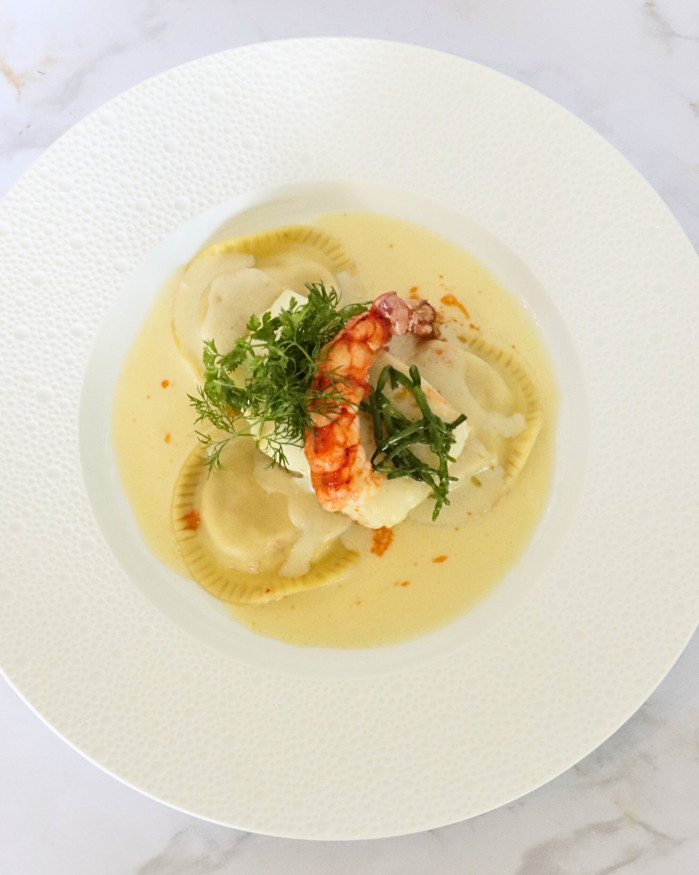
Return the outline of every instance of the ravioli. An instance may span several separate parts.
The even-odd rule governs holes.
[[[239,438],[229,444],[222,453],[222,467],[209,477],[208,457],[202,447],[195,448],[180,471],[175,487],[172,506],[172,523],[182,556],[193,578],[211,594],[224,601],[246,604],[275,600],[289,594],[338,580],[359,557],[338,539],[350,523],[345,518],[325,512],[292,475],[270,468],[251,438]]]
[[[245,331],[250,314],[267,310],[285,289],[305,294],[307,283],[323,283],[340,291],[349,290],[353,287],[353,262],[337,240],[313,227],[294,225],[219,242],[207,247],[192,260],[185,270],[175,296],[172,321],[173,334],[178,348],[198,377],[202,377],[202,356],[205,340],[213,340],[220,351],[227,351]]]

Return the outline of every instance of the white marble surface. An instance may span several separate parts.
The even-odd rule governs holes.
[[[6,0],[0,8],[0,193],[4,192],[40,152],[89,111],[145,77],[204,54],[247,43],[294,36],[327,35],[367,36],[423,44],[482,62],[542,90],[596,128],[640,170],[663,197],[696,246],[699,242],[699,8],[694,0],[594,0],[557,4],[548,0],[356,0],[351,6],[319,0],[197,0],[100,0]],[[212,873],[438,873],[475,872],[484,875],[697,875],[699,866],[699,640],[696,636],[662,685],[622,729],[575,768],[521,800],[474,820],[417,835],[369,842],[311,843],[256,836],[203,822],[147,799],[98,770],[51,733],[4,682],[0,682],[0,872],[4,875],[123,875],[208,875]]]

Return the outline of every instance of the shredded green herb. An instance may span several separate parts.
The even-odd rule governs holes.
[[[303,304],[295,299],[276,316],[266,313],[260,318],[254,314],[247,323],[248,335],[239,339],[228,353],[219,353],[213,340],[203,343],[204,384],[190,400],[197,413],[196,423],[207,421],[228,436],[221,439],[197,430],[198,439],[209,449],[209,469],[221,467],[220,452],[234,437],[251,436],[257,440],[264,439],[266,452],[271,455],[272,462],[288,467],[283,445],[304,446],[305,430],[311,426],[311,410],[329,415],[342,399],[339,390],[318,392],[311,391],[311,383],[317,372],[322,350],[352,317],[368,309],[371,303],[357,303],[338,308],[339,296],[334,288],[328,289],[321,283],[307,284],[308,298]]]
[[[431,410],[425,393],[421,386],[421,376],[415,364],[409,367],[409,376],[389,365],[381,371],[376,385],[367,398],[362,401],[360,407],[371,415],[376,449],[371,458],[373,468],[383,473],[390,479],[407,476],[426,483],[432,488],[431,496],[435,501],[432,520],[436,520],[443,506],[450,503],[448,496],[450,483],[457,479],[449,474],[447,463],[455,459],[448,453],[455,441],[454,429],[467,419],[464,413],[449,423],[444,421]],[[423,418],[416,421],[411,420],[396,408],[383,391],[387,383],[394,389],[401,385],[412,394]],[[437,458],[434,466],[417,457],[412,450],[418,445],[425,445]]]

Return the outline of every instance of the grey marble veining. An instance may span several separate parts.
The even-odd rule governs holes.
[[[296,3],[243,0],[105,0],[95,5],[73,0],[7,0],[0,12],[0,193],[4,192],[39,154],[76,121],[113,96],[149,76],[200,55],[255,41],[310,35],[357,35],[419,43],[484,62],[544,92],[593,126],[627,157],[659,192],[695,244],[699,244],[699,8],[689,0],[595,0],[574,4],[529,0],[394,0],[331,4],[321,0],[300,0]],[[697,635],[659,689],[608,741],[563,775],[522,799],[470,821],[411,836],[356,843],[297,842],[253,835],[203,822],[148,799],[101,772],[51,733],[4,682],[0,688],[0,871],[5,875],[204,875],[224,873],[361,873],[368,875],[471,872],[486,875],[697,875],[699,868],[699,641]]]

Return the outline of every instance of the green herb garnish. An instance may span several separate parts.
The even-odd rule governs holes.
[[[409,376],[389,365],[381,371],[376,386],[367,398],[362,401],[360,407],[371,415],[376,449],[371,459],[374,469],[383,473],[390,479],[407,476],[426,483],[431,487],[434,504],[432,519],[437,519],[442,507],[449,502],[448,494],[450,483],[458,478],[449,475],[448,462],[455,460],[448,454],[455,441],[454,429],[467,419],[464,413],[448,424],[432,411],[421,385],[420,373],[415,364],[409,367]],[[422,415],[421,420],[411,420],[396,408],[383,391],[388,382],[393,389],[402,386],[411,393]],[[418,445],[426,445],[436,458],[436,464],[432,465],[418,458],[412,450]]]
[[[271,455],[272,462],[288,467],[283,445],[303,446],[306,429],[311,427],[311,411],[329,416],[343,399],[338,388],[315,392],[310,387],[321,360],[321,352],[353,316],[368,310],[369,303],[351,304],[338,309],[339,297],[334,288],[327,290],[322,282],[307,285],[308,299],[302,304],[295,299],[275,317],[266,312],[261,319],[254,314],[247,323],[248,335],[237,340],[230,352],[220,354],[213,340],[204,342],[204,384],[190,400],[197,413],[196,422],[208,421],[217,429],[229,435],[220,440],[204,432],[197,432],[200,441],[210,449],[209,468],[221,467],[220,454],[228,442],[237,436],[250,436],[265,442],[265,451]]]
[[[310,387],[323,359],[323,351],[352,317],[369,309],[370,303],[350,304],[338,310],[339,296],[333,288],[328,291],[322,283],[307,284],[308,298],[304,304],[292,299],[288,307],[275,315],[252,316],[247,325],[248,335],[237,340],[230,352],[220,354],[213,340],[204,342],[204,384],[190,400],[197,413],[196,423],[207,421],[226,437],[219,438],[197,430],[198,439],[209,448],[209,469],[221,467],[221,451],[234,437],[249,436],[262,443],[274,463],[288,468],[284,445],[304,446],[306,430],[312,427],[312,413],[332,417],[334,410],[347,403],[342,390],[343,377],[329,375],[330,389],[315,390]],[[436,519],[448,499],[449,485],[456,479],[448,473],[448,463],[455,459],[448,454],[455,441],[454,429],[467,418],[464,413],[448,424],[433,412],[423,391],[418,367],[411,365],[408,376],[390,365],[383,368],[376,385],[359,406],[371,416],[376,447],[371,459],[372,467],[392,479],[407,476],[430,485],[435,503],[432,518]],[[402,386],[411,393],[423,417],[415,422],[400,412],[383,392],[388,382],[393,389]],[[434,465],[418,457],[414,451],[420,445],[427,447],[435,458]]]

